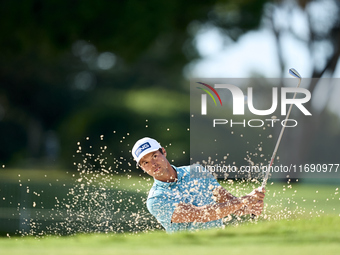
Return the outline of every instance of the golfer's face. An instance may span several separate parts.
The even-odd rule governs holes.
[[[140,161],[139,163],[142,169],[146,172],[151,176],[155,177],[160,176],[167,172],[168,165],[167,162],[165,150],[163,150],[164,155],[159,151],[157,149],[157,151],[146,154]]]

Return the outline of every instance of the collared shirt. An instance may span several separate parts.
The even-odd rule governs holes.
[[[222,219],[201,223],[196,222],[184,223],[172,223],[171,220],[173,213],[176,207],[180,202],[194,205],[198,207],[210,204],[215,204],[213,197],[212,191],[216,188],[220,186],[216,180],[212,175],[207,176],[197,175],[192,175],[193,167],[187,166],[178,167],[172,166],[177,172],[177,182],[163,182],[155,179],[152,187],[149,193],[147,201],[147,207],[150,212],[162,225],[168,233],[184,230],[206,229],[216,227],[222,227],[223,225]],[[190,168],[191,170],[191,176],[190,173]]]

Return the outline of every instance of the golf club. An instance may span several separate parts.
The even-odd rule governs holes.
[[[274,161],[279,145],[283,134],[285,129],[285,125],[283,125],[280,133],[274,150],[269,164],[267,168],[266,174],[264,178],[261,186],[258,190],[261,192],[262,190],[266,185],[269,177],[270,169]],[[289,74],[296,78],[300,79],[299,80],[297,87],[297,89],[300,85],[301,81],[301,77],[299,73],[293,68],[292,68],[290,69],[289,70]],[[290,113],[292,109],[293,104],[291,104],[289,108],[288,112],[286,116],[285,120],[286,122],[289,117]],[[295,99],[296,98],[297,92],[295,92],[294,95],[293,99]],[[256,217],[255,216],[253,213],[251,216],[252,219]]]
[[[268,178],[269,178],[270,168],[272,165],[274,161],[279,145],[285,129],[285,125],[283,125],[280,133],[274,150],[271,158],[270,163],[268,166],[266,174],[263,180],[262,185],[261,187],[263,188],[266,186]],[[300,79],[299,80],[297,87],[297,89],[300,85],[301,81],[301,77],[299,73],[293,68],[292,68],[290,69],[289,70],[289,74],[296,78]],[[286,122],[289,117],[290,113],[292,109],[293,104],[291,104],[289,108],[288,112],[286,116],[285,120]],[[293,99],[295,99],[297,94],[295,91]]]

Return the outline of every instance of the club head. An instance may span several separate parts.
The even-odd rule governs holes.
[[[293,68],[290,68],[289,70],[289,74],[296,78],[301,79],[301,77],[299,73]]]

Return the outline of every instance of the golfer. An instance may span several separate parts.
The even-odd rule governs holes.
[[[146,137],[137,141],[133,147],[132,154],[137,164],[148,174],[154,178],[154,183],[149,193],[147,201],[147,207],[150,212],[162,225],[168,233],[184,230],[191,230],[214,228],[223,226],[222,219],[230,214],[240,215],[249,214],[261,215],[263,208],[264,191],[262,192],[255,190],[249,194],[240,198],[235,197],[221,186],[212,175],[192,175],[193,171],[197,174],[196,167],[185,166],[177,167],[170,164],[166,157],[167,155],[166,150],[154,139]]]

